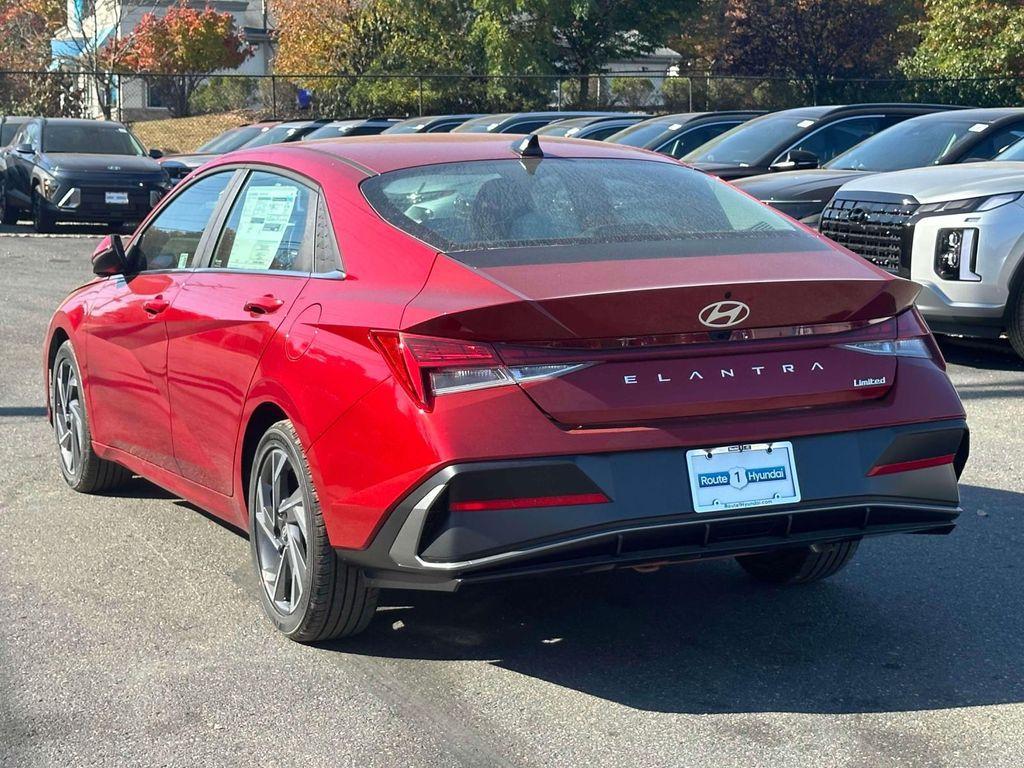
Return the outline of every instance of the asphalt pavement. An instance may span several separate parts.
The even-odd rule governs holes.
[[[524,581],[441,594],[387,592],[369,631],[355,639],[317,648],[297,645],[277,635],[261,614],[245,537],[142,480],[111,496],[75,495],[60,479],[54,442],[44,416],[40,348],[49,315],[68,290],[90,278],[88,256],[98,239],[88,231],[77,237],[18,237],[0,234],[0,766],[621,766],[993,768],[1024,765],[1024,368],[1003,345],[943,345],[972,426],[973,453],[963,480],[964,516],[948,537],[908,536],[868,540],[849,567],[832,580],[796,589],[756,585],[730,561],[676,567],[645,575],[633,572]]]

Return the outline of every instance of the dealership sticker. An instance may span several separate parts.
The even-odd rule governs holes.
[[[985,131],[989,126],[988,124],[984,123],[976,123],[969,128],[969,131],[973,132],[978,133]]]

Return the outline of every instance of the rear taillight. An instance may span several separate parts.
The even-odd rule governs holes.
[[[940,349],[915,307],[902,313],[897,318],[896,339],[853,342],[841,345],[842,347],[867,354],[930,359],[944,369],[945,362]]]
[[[419,336],[390,331],[371,331],[371,340],[387,362],[400,384],[421,408],[430,410],[433,397],[556,377],[587,367],[590,363],[548,364],[507,367],[490,344],[480,342]]]

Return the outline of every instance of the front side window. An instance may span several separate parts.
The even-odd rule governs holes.
[[[28,124],[26,127],[23,143],[27,143],[31,145],[35,151],[39,151],[40,147],[40,129],[38,123],[33,122]]]
[[[316,196],[310,188],[294,180],[268,172],[258,171],[252,173],[235,200],[209,266],[224,269],[289,271],[310,272],[311,248],[305,246],[307,229],[315,209]]]
[[[527,165],[517,160],[476,161],[419,167],[390,172],[365,180],[361,187],[369,202],[385,220],[441,250],[451,253],[548,245],[586,245],[604,243],[628,243],[615,258],[644,258],[643,242],[675,243],[680,255],[779,250],[820,250],[820,241],[798,229],[781,216],[716,179],[681,165],[657,161],[547,158]],[[537,249],[541,261],[545,249]]]
[[[134,136],[123,126],[98,124],[94,125],[79,123],[71,124],[50,122],[46,125],[43,135],[43,151],[49,153],[80,153],[142,156],[146,154],[142,146]]]
[[[1001,129],[993,130],[981,141],[971,149],[964,161],[979,161],[990,160],[1019,142],[1024,135],[1024,125],[1018,124]]]
[[[231,170],[204,177],[196,181],[177,195],[162,209],[133,244],[134,254],[142,271],[173,269],[187,269],[195,266],[195,257],[204,231],[207,227],[221,197],[228,186],[235,172]]]

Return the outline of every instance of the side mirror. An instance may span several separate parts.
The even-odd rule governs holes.
[[[14,147],[15,152],[22,154],[26,154],[30,155],[34,154],[34,150],[31,144],[27,143],[21,143]]]
[[[819,158],[812,152],[795,149],[789,151],[778,160],[769,166],[769,170],[773,172],[798,170],[817,169],[820,165]]]
[[[131,265],[120,235],[114,234],[105,236],[97,246],[91,258],[94,274],[102,276],[110,276],[120,274],[128,274],[131,270]]]
[[[148,153],[148,156],[153,159],[159,159],[163,157],[164,153],[160,150],[155,148],[151,148]]]

